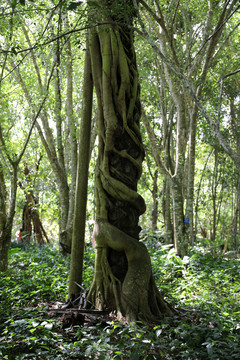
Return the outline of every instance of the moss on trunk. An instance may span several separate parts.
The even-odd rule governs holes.
[[[96,220],[93,234],[96,244],[96,258],[95,277],[88,296],[89,300],[95,304],[100,309],[117,310],[119,318],[123,316],[130,320],[158,321],[165,314],[172,314],[172,311],[162,298],[156,286],[153,278],[150,258],[147,249],[144,244],[103,220]],[[110,248],[118,252],[124,252],[127,260],[127,267],[125,277],[121,280],[114,275],[108,260],[108,252]]]
[[[99,155],[96,167],[96,183],[97,217],[94,232],[96,248],[95,277],[89,295],[89,300],[99,309],[117,310],[118,314],[131,320],[142,319],[153,321],[159,318],[162,313],[171,313],[171,311],[162,299],[156,287],[152,276],[150,259],[146,248],[139,240],[139,233],[141,229],[138,224],[139,216],[145,212],[145,201],[137,191],[137,184],[142,172],[142,164],[144,153],[140,130],[141,107],[140,102],[140,91],[133,39],[132,23],[134,10],[132,1],[100,1],[98,9],[98,20],[104,21],[108,25],[101,25],[92,31],[90,39],[90,48],[93,78],[98,100]]]

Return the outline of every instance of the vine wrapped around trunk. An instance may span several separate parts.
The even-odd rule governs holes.
[[[141,229],[138,224],[139,216],[145,212],[145,201],[137,192],[137,184],[142,172],[142,164],[144,153],[139,126],[141,112],[138,76],[133,40],[132,24],[134,9],[132,1],[99,1],[98,20],[108,25],[100,25],[91,32],[90,44],[93,78],[98,100],[99,155],[96,170],[96,183],[97,217],[94,230],[94,239],[96,244],[95,277],[88,298],[99,309],[117,310],[120,316],[125,316],[132,321],[141,318],[148,320],[155,320],[163,313],[172,313],[159,294],[152,276],[150,259],[146,248],[139,240],[139,233]]]

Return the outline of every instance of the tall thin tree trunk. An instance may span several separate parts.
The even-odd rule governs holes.
[[[66,109],[68,121],[69,134],[70,150],[71,155],[70,160],[71,182],[70,186],[69,199],[69,205],[67,225],[66,226],[67,232],[71,232],[69,233],[72,234],[73,228],[73,218],[75,199],[76,186],[77,176],[77,161],[78,155],[77,140],[77,136],[76,125],[74,120],[73,99],[73,63],[71,41],[69,36],[66,43],[66,51],[67,59],[66,57],[67,85],[67,92]],[[68,19],[66,15],[65,20],[65,24],[67,30],[68,28]]]
[[[91,128],[92,106],[93,86],[91,68],[91,60],[89,51],[88,40],[85,55],[84,82],[83,87],[82,114],[79,142],[78,169],[77,174],[77,185],[75,199],[75,205],[72,242],[71,261],[69,287],[69,298],[72,302],[78,296],[82,289],[79,286],[82,282],[83,259],[84,255],[85,223],[86,219],[87,193],[89,160],[90,148]]]
[[[4,221],[2,224],[2,228],[0,234],[0,271],[6,271],[8,267],[8,251],[10,246],[11,240],[13,220],[15,212],[16,199],[17,189],[17,180],[18,162],[14,163],[13,161],[12,165],[11,188],[10,192],[9,207],[6,217],[3,212],[3,217]],[[1,180],[4,180],[3,175],[1,175]],[[3,205],[3,211],[5,206],[7,205]],[[4,195],[2,199],[4,200]],[[5,200],[6,202],[6,197]]]
[[[7,265],[8,251],[7,242],[5,239],[6,233],[5,235],[6,229],[7,215],[6,211],[6,207],[7,195],[5,182],[3,168],[3,167],[0,161],[0,252],[1,256],[0,263],[0,271],[4,271],[7,269]]]
[[[186,255],[187,254],[188,244],[188,238],[186,232],[186,226],[189,224],[185,222],[183,204],[183,200],[182,189],[181,185],[174,181],[172,184],[173,207],[174,232],[174,244],[177,254],[182,257]]]
[[[214,242],[216,237],[217,217],[217,203],[216,205],[217,197],[218,177],[219,168],[218,155],[218,150],[219,149],[215,148],[214,153],[214,171],[212,183],[212,208],[213,212],[212,219],[213,223],[212,227],[211,236],[210,240]]]
[[[186,202],[185,218],[189,220],[189,225],[187,231],[189,232],[188,236],[190,241],[190,244],[193,245],[194,239],[194,211],[193,207],[194,201],[194,191],[195,169],[195,155],[196,141],[197,119],[198,110],[195,105],[191,118],[190,129],[189,139],[188,164],[188,169],[186,197],[187,197]]]
[[[152,219],[152,230],[157,230],[158,216],[158,186],[157,182],[158,178],[158,170],[156,169],[154,173],[153,180],[152,198],[153,200],[153,207],[151,215]]]
[[[170,181],[167,176],[165,176],[163,190],[162,207],[165,227],[166,241],[167,244],[174,244],[173,225],[172,219],[171,202],[171,194]]]

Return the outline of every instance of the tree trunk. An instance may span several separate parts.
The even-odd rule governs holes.
[[[153,198],[153,207],[151,215],[152,217],[152,230],[157,230],[158,216],[158,186],[157,182],[158,178],[158,170],[155,170],[154,176],[153,179],[152,200]]]
[[[90,50],[94,83],[98,99],[98,115],[99,149],[98,161],[96,167],[96,183],[97,217],[94,230],[94,236],[96,252],[94,280],[88,296],[89,300],[99,309],[117,310],[119,316],[124,316],[129,320],[143,319],[152,321],[160,318],[161,314],[171,312],[159,293],[152,277],[150,259],[146,248],[139,240],[140,228],[138,224],[139,216],[145,212],[145,203],[143,199],[137,192],[137,184],[141,174],[144,152],[139,127],[141,109],[139,97],[139,88],[138,77],[131,25],[133,18],[134,8],[132,2],[115,3],[115,1],[100,2],[102,9],[104,4],[104,11],[101,15],[101,20],[114,25],[102,25],[92,31],[90,42]]]
[[[195,105],[191,115],[191,119],[189,137],[188,163],[187,185],[186,194],[187,199],[186,200],[186,207],[185,216],[189,221],[189,225],[187,229],[189,233],[188,236],[190,240],[190,244],[193,245],[194,239],[194,212],[193,208],[194,200],[194,191],[195,169],[195,158],[196,138],[197,122],[198,110]]]
[[[10,246],[11,240],[11,230],[13,230],[9,227],[5,227],[0,235],[0,252],[1,256],[0,261],[0,273],[1,271],[3,272],[7,271],[8,267],[8,251]]]
[[[172,222],[171,211],[171,196],[170,185],[170,181],[167,176],[165,176],[163,190],[162,208],[163,212],[165,228],[166,240],[167,245],[168,244],[174,244],[173,226]]]
[[[91,70],[91,61],[88,44],[85,56],[84,83],[83,87],[82,114],[82,118],[80,131],[79,146],[78,171],[77,174],[77,185],[75,199],[75,206],[73,228],[70,275],[68,294],[71,301],[78,297],[81,291],[79,286],[82,282],[82,274],[84,250],[85,226],[86,216],[87,194],[89,159],[90,149],[91,127],[92,105],[93,86]]]
[[[174,232],[174,243],[177,254],[182,257],[186,255],[187,254],[188,246],[188,238],[186,228],[189,224],[184,217],[183,200],[182,189],[181,184],[177,184],[179,183],[175,180],[172,184],[173,202],[173,210]]]
[[[67,83],[67,90],[66,109],[68,121],[69,140],[70,150],[70,160],[71,182],[69,188],[70,189],[69,196],[69,202],[68,217],[66,227],[68,233],[72,234],[73,228],[73,222],[75,198],[76,187],[77,173],[78,146],[77,141],[77,137],[76,124],[74,119],[73,98],[73,67],[72,50],[70,37],[68,37],[66,44],[66,61]],[[68,32],[69,26],[68,19],[66,14],[65,19],[65,27]],[[71,244],[68,244],[68,247],[71,247]]]
[[[90,299],[93,300],[97,308],[101,309],[106,308],[109,310],[116,310],[119,317],[125,316],[130,321],[138,320],[151,321],[158,321],[165,314],[171,315],[172,311],[164,301],[157,288],[154,281],[151,268],[151,261],[146,246],[135,238],[118,229],[117,227],[111,225],[108,221],[103,220],[99,220],[95,222],[93,235],[96,242],[96,249],[95,276],[90,293]],[[122,280],[117,273],[113,274],[113,269],[109,262],[109,248],[119,253],[123,252],[126,256],[127,262],[127,272]]]
[[[5,240],[6,234],[6,223],[7,219],[6,206],[6,199],[7,195],[4,177],[3,168],[1,162],[0,163],[0,255],[1,253],[0,262],[0,271],[5,271],[7,270],[8,256],[8,241]]]
[[[38,202],[33,192],[33,185],[34,181],[26,162],[25,167],[23,171],[25,178],[25,187],[20,181],[19,184],[20,188],[24,191],[26,200],[23,210],[22,221],[22,225],[20,235],[21,233],[21,239],[25,242],[30,242],[33,234],[35,240],[40,244],[44,244],[44,237],[48,243],[49,240],[41,222],[39,215],[38,208]],[[41,155],[36,166],[36,172],[35,176],[36,176],[42,156]]]
[[[1,235],[4,228],[5,228],[7,216],[6,211],[6,201],[7,193],[6,189],[4,176],[2,163],[0,161],[0,235]]]
[[[33,194],[32,190],[31,190],[26,193],[26,202],[23,210],[22,223],[21,232],[23,236],[20,238],[25,242],[30,242],[31,240],[32,234],[37,243],[41,245],[45,243],[45,238],[48,243],[50,242],[41,222],[37,208],[37,203],[36,199]]]
[[[4,177],[0,162],[0,187],[1,185],[0,192],[1,192],[0,197],[1,206],[0,211],[1,218],[0,231],[0,271],[7,271],[8,265],[8,251],[10,246],[11,240],[12,228],[13,220],[15,212],[16,196],[17,190],[17,176],[18,162],[12,162],[11,190],[10,192],[9,207],[8,212],[6,212],[6,197]]]

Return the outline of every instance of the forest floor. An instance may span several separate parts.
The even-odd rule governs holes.
[[[18,360],[23,359],[45,360],[80,359],[111,359],[130,360],[159,359],[170,360],[187,359],[191,360],[204,359],[240,359],[240,261],[231,253],[224,258],[208,247],[195,246],[185,259],[178,258],[170,247],[159,243],[155,237],[148,234],[144,239],[151,255],[153,270],[156,281],[166,300],[177,309],[176,315],[170,318],[165,317],[159,325],[148,325],[141,323],[118,322],[104,315],[88,314],[84,315],[68,310],[67,315],[58,313],[56,309],[66,302],[69,270],[69,258],[60,257],[57,248],[49,246],[26,245],[13,244],[9,254],[9,270],[0,276],[0,359]],[[84,287],[89,289],[93,274],[94,253],[90,245],[86,245],[86,250],[84,270]]]

